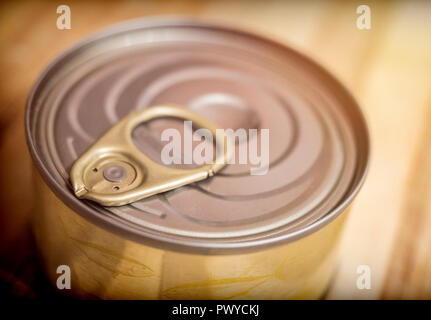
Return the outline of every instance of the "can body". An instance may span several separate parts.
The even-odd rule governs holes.
[[[71,277],[72,293],[82,298],[125,299],[316,299],[321,298],[328,286],[336,264],[337,245],[344,222],[348,214],[347,210],[328,225],[306,237],[287,244],[255,252],[242,254],[214,255],[190,254],[157,249],[122,238],[96,226],[79,216],[58,199],[37,173],[36,193],[39,200],[34,223],[35,231],[46,274],[55,286],[58,275],[56,271],[59,265],[69,265],[72,271]]]

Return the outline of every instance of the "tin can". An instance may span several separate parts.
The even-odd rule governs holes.
[[[369,142],[365,121],[355,101],[339,83],[323,69],[299,53],[274,41],[246,32],[222,26],[180,18],[135,20],[115,26],[75,46],[54,61],[39,78],[29,97],[26,115],[27,140],[35,165],[35,188],[38,200],[34,218],[34,228],[41,257],[47,275],[55,285],[58,265],[70,266],[73,294],[79,297],[127,299],[258,299],[319,298],[326,290],[336,263],[336,248],[349,206],[363,183],[368,166]],[[175,103],[209,118],[224,128],[269,128],[269,169],[265,175],[249,175],[249,164],[231,164],[211,178],[122,206],[109,207],[75,197],[70,180],[70,171],[73,164],[96,140],[131,111],[167,103]],[[159,135],[162,129],[172,125],[172,119],[161,119],[135,128],[133,138],[137,147],[150,157],[156,158],[160,153]],[[249,140],[236,143],[236,149]]]

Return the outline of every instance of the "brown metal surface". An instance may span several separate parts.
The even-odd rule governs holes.
[[[368,155],[368,136],[362,116],[355,102],[335,80],[319,67],[301,55],[272,41],[231,29],[178,19],[169,21],[157,20],[135,21],[102,33],[72,49],[52,64],[38,82],[30,98],[27,113],[28,140],[35,160],[47,182],[65,203],[87,219],[125,237],[160,247],[223,253],[255,249],[270,244],[279,244],[297,239],[317,230],[333,219],[346,208],[360,187],[366,171]],[[69,184],[69,171],[74,160],[111,126],[132,109],[142,109],[158,103],[173,103],[183,105],[209,118],[225,128],[268,128],[270,132],[270,168],[267,175],[251,177],[248,165],[230,165],[216,177],[132,204],[118,208],[103,207],[75,198]],[[164,128],[175,126],[171,121],[161,121],[136,129],[135,144],[156,162],[161,146],[159,135]]]

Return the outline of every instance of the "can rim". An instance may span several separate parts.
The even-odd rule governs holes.
[[[363,185],[369,169],[370,149],[370,143],[369,130],[363,113],[356,100],[339,79],[311,58],[265,35],[260,34],[254,31],[250,32],[238,27],[224,23],[203,21],[194,17],[165,15],[133,19],[117,23],[92,34],[63,52],[47,65],[33,85],[26,103],[25,118],[25,129],[26,141],[32,157],[41,176],[56,196],[68,207],[84,218],[97,226],[133,241],[162,249],[172,249],[183,252],[205,254],[231,254],[262,250],[270,246],[275,246],[293,242],[319,230],[339,216],[351,203]],[[346,196],[325,215],[312,223],[295,231],[265,239],[256,239],[244,242],[227,243],[215,242],[197,242],[187,241],[177,242],[160,234],[148,233],[144,235],[139,230],[131,228],[118,221],[109,218],[103,215],[95,215],[90,213],[85,202],[78,199],[71,194],[65,192],[64,188],[49,172],[37,150],[31,131],[31,109],[40,86],[49,72],[70,54],[90,43],[115,33],[133,30],[137,28],[163,26],[174,26],[206,27],[243,35],[272,45],[279,48],[293,53],[319,71],[319,76],[322,76],[340,90],[343,96],[353,103],[361,132],[361,143],[363,147],[360,154],[362,160],[360,169],[352,179],[352,183],[357,182],[346,190]]]

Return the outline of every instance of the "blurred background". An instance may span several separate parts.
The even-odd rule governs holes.
[[[333,73],[353,94],[363,109],[368,122],[372,145],[372,151],[369,175],[363,188],[354,204],[342,239],[339,265],[326,298],[331,299],[431,299],[431,1],[187,1],[0,1],[0,274],[1,296],[55,297],[56,293],[45,281],[38,265],[29,225],[32,212],[31,160],[25,143],[23,119],[26,100],[32,85],[45,66],[61,52],[90,34],[113,23],[132,18],[164,14],[186,15],[239,27],[262,34],[284,43],[306,54]],[[56,26],[58,5],[69,5],[71,12],[71,30],[58,30]],[[359,5],[368,5],[371,10],[371,29],[359,30],[355,24],[359,15],[356,11]],[[358,278],[357,267],[365,264],[371,269],[371,289],[359,290],[356,284]]]

